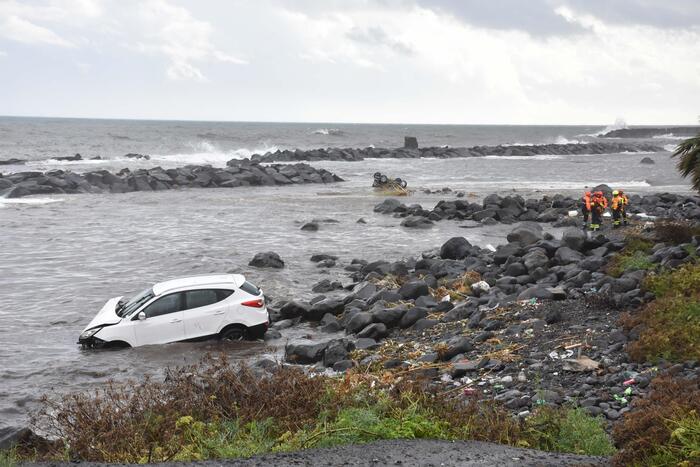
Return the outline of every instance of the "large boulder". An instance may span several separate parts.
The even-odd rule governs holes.
[[[285,347],[285,359],[287,362],[301,364],[312,364],[322,360],[326,349],[329,344],[327,341],[323,343],[311,344],[290,344]]]
[[[314,303],[312,305],[308,312],[302,317],[305,319],[311,321],[320,321],[324,316],[326,314],[338,315],[344,311],[344,304],[343,300],[335,298],[324,298],[324,299]]]
[[[583,259],[583,255],[577,251],[565,246],[563,246],[556,251],[554,258],[559,265],[565,265],[579,262]]]
[[[291,301],[284,304],[280,309],[280,314],[282,319],[291,319],[304,316],[308,314],[311,307],[308,303],[296,301]]]
[[[452,338],[446,342],[446,349],[441,354],[441,358],[444,360],[449,360],[456,356],[465,352],[471,351],[474,347],[472,341],[468,338],[464,336],[457,336]]]
[[[254,257],[249,263],[249,266],[252,266],[262,268],[274,268],[279,269],[284,268],[284,262],[277,253],[273,252],[264,252],[262,253],[257,253]]]
[[[420,280],[414,280],[404,283],[406,284],[402,285],[398,292],[403,298],[415,300],[419,297],[429,294],[429,287],[424,281]]]
[[[393,198],[389,198],[374,206],[374,212],[386,214],[392,213],[402,206],[402,203],[398,200]]]
[[[522,222],[507,235],[507,239],[509,243],[515,243],[521,246],[528,246],[544,239],[543,230],[539,224],[532,222]]]
[[[418,216],[408,216],[399,224],[403,227],[425,229],[433,227],[434,222],[424,217]]]
[[[543,249],[539,248],[535,248],[528,253],[523,257],[523,262],[528,271],[528,272],[532,273],[535,269],[547,267],[549,263],[549,258]]]
[[[346,331],[349,333],[356,333],[363,329],[373,322],[374,319],[372,314],[368,312],[357,312],[349,320],[346,325]]]
[[[323,363],[325,367],[332,367],[338,362],[346,360],[349,358],[348,345],[344,340],[336,340],[329,342],[327,346],[323,355]]]
[[[582,251],[587,237],[585,232],[581,229],[573,228],[569,228],[563,233],[561,241],[561,245],[577,251]]]
[[[415,307],[408,310],[402,317],[400,321],[399,326],[403,329],[407,328],[411,326],[416,323],[420,319],[425,318],[428,314],[428,310],[424,308]]]
[[[443,244],[440,250],[440,257],[444,259],[450,259],[457,260],[466,258],[469,254],[472,246],[464,237],[453,237]]]

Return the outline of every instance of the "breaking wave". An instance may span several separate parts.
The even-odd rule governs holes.
[[[329,136],[341,136],[345,135],[345,132],[339,129],[333,128],[321,128],[313,131],[312,134],[322,135]]]
[[[193,152],[169,154],[155,154],[151,155],[151,160],[166,162],[175,162],[181,164],[187,164],[200,165],[204,164],[219,165],[225,165],[230,159],[238,159],[240,160],[248,158],[255,154],[263,155],[268,152],[274,152],[280,149],[276,146],[269,146],[265,145],[260,147],[251,149],[245,148],[240,148],[229,150],[223,150],[207,141],[192,144]]]
[[[667,133],[669,134],[655,135],[651,138],[658,139],[663,139],[682,140],[686,139],[689,137],[683,136],[677,136],[672,133]]]

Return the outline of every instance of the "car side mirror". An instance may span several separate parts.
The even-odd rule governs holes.
[[[140,311],[137,316],[138,320],[145,320],[147,317],[144,311]]]

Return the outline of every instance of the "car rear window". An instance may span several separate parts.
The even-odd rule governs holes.
[[[250,294],[255,295],[255,296],[260,295],[260,289],[254,285],[249,282],[245,281],[240,287],[240,289]]]

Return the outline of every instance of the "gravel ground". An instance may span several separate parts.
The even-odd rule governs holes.
[[[476,441],[464,441],[454,442],[430,440],[391,440],[362,445],[353,445],[321,449],[312,449],[296,452],[266,455],[246,459],[226,460],[217,460],[198,462],[159,464],[161,466],[201,466],[205,467],[224,466],[273,466],[277,467],[294,466],[318,466],[322,465],[363,466],[394,465],[419,466],[571,466],[606,466],[610,464],[607,458],[545,452]],[[96,464],[90,463],[68,464],[34,464],[41,467],[55,466],[75,466],[88,467],[112,464]],[[33,464],[23,464],[27,467]]]

